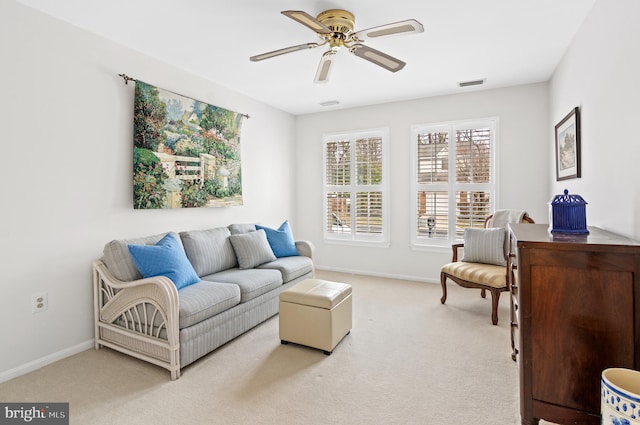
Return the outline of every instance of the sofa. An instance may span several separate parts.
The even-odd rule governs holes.
[[[294,240],[289,225],[286,221],[277,230],[254,224],[235,224],[225,227],[179,232],[171,232],[138,238],[114,240],[105,245],[102,257],[93,263],[95,331],[95,349],[105,346],[170,370],[172,380],[179,379],[181,369],[278,313],[279,294],[296,283],[314,276],[313,246],[310,242]]]

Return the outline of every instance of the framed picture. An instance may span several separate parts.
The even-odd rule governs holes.
[[[555,127],[556,180],[558,181],[581,177],[580,156],[580,112],[579,107],[575,107],[572,111],[559,122]]]

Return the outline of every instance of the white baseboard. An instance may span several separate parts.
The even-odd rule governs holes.
[[[387,278],[402,280],[416,281],[436,284],[440,284],[439,278],[435,279],[431,278],[426,278],[422,276],[401,275],[395,274],[373,272],[353,269],[339,268],[319,265],[315,265],[315,270],[322,270],[345,273]]]
[[[5,382],[9,380],[36,370],[60,360],[73,355],[94,347],[94,338],[74,346],[70,347],[35,360],[6,371],[0,372],[0,383]]]

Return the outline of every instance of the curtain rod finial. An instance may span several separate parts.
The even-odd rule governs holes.
[[[135,79],[130,77],[123,73],[122,74],[118,74],[118,76],[122,77],[124,80],[126,85],[130,81],[136,81]]]

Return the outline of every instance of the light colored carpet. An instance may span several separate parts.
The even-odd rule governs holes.
[[[447,424],[504,425],[519,424],[518,381],[517,365],[510,358],[508,296],[501,298],[498,327],[490,322],[490,299],[481,299],[478,290],[463,289],[451,283],[446,306],[440,303],[440,285],[319,271],[317,278],[347,282],[353,285],[353,330],[336,348],[330,357],[319,351],[295,345],[281,345],[278,336],[278,316],[273,318],[184,369],[180,380],[171,382],[168,371],[107,349],[86,351],[0,385],[0,401],[70,402],[70,424],[171,424],[347,424],[351,425],[392,424],[440,425]]]

